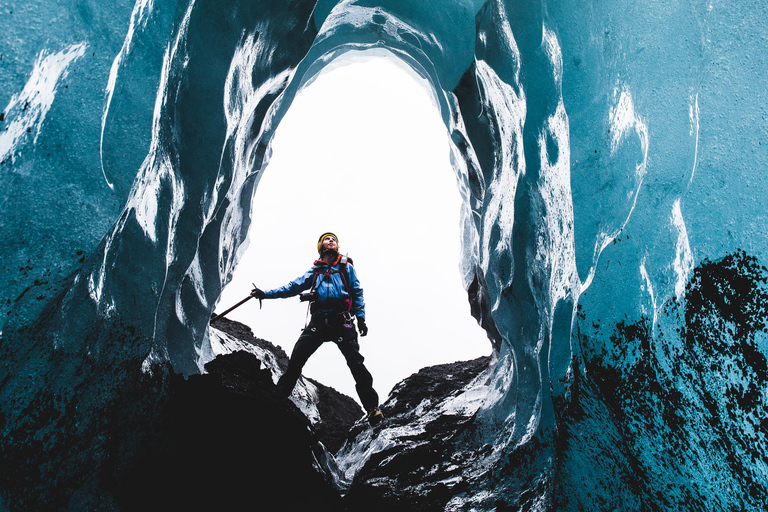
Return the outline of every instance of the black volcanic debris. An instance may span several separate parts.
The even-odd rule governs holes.
[[[643,510],[643,503],[652,503],[653,500],[644,495],[642,475],[637,473],[637,462],[624,439],[621,424],[607,405],[600,392],[590,380],[577,377],[570,389],[570,400],[556,404],[559,433],[556,439],[556,456],[552,510],[636,511]]]
[[[685,339],[688,349],[702,352],[701,356],[706,359],[720,355],[730,355],[743,377],[753,377],[745,394],[750,397],[747,406],[756,407],[761,388],[768,380],[768,366],[765,355],[758,350],[756,333],[766,332],[768,317],[768,290],[766,286],[768,270],[759,264],[756,258],[748,255],[741,250],[717,262],[706,261],[695,271],[687,294]]]
[[[697,385],[700,400],[706,405],[710,427],[726,443],[720,448],[726,452],[729,469],[740,482],[752,499],[764,504],[768,499],[768,482],[756,476],[750,467],[745,467],[744,461],[764,465],[768,443],[768,399],[765,394],[768,381],[765,347],[757,344],[766,339],[768,312],[768,270],[755,258],[740,250],[716,262],[706,261],[695,270],[687,294],[685,313],[686,366],[694,368],[703,378]]]
[[[768,271],[756,258],[739,250],[717,261],[705,260],[694,269],[683,297],[666,302],[656,326],[645,315],[635,322],[616,323],[607,346],[594,337],[604,326],[586,326],[584,310],[579,313],[579,338],[588,356],[586,362],[588,379],[581,384],[583,407],[588,403],[603,404],[624,441],[613,449],[613,459],[632,469],[621,469],[618,474],[635,476],[630,494],[651,501],[653,509],[724,509],[761,510],[768,497],[768,484],[759,469],[768,448],[768,399],[765,392],[768,381],[768,370],[764,342],[768,333]],[[721,474],[724,483],[712,482],[706,474]],[[665,488],[668,481],[680,481],[688,484]],[[601,352],[590,351],[590,347],[601,347]],[[703,460],[699,451],[708,454]]]

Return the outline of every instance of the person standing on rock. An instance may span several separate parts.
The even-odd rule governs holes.
[[[383,418],[379,405],[379,396],[373,388],[373,379],[364,364],[364,359],[359,350],[358,337],[355,327],[355,318],[361,336],[367,336],[368,330],[365,320],[365,307],[363,293],[351,259],[339,254],[338,236],[329,232],[320,236],[317,246],[320,257],[305,274],[284,286],[266,291],[254,288],[250,295],[260,299],[285,298],[300,295],[301,300],[310,302],[311,319],[294,346],[287,369],[277,383],[278,390],[286,396],[290,396],[308,359],[324,342],[331,341],[335,343],[345,358],[356,384],[356,389],[370,424],[375,425],[381,422]]]

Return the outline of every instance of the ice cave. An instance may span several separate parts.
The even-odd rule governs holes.
[[[2,2],[0,41],[0,157],[3,295],[0,345],[0,510],[138,510],[208,506],[231,511],[244,498],[257,510],[568,511],[582,510],[762,510],[768,498],[768,240],[766,236],[768,151],[768,6],[764,2],[672,1],[585,2],[564,6],[558,2],[507,0],[136,0],[135,5],[89,0]],[[325,431],[347,400],[306,379],[300,398],[279,401],[270,388],[285,356],[249,333],[212,327],[208,321],[242,254],[252,220],[249,215],[278,125],[298,93],[338,57],[353,51],[386,51],[429,83],[451,142],[451,162],[462,199],[460,269],[471,313],[492,344],[491,357],[424,369],[395,387],[387,403],[393,421],[378,431],[355,422],[332,440]]]

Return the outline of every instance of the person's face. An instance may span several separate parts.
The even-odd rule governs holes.
[[[322,242],[322,248],[325,249],[334,250],[338,250],[338,245],[336,239],[332,236],[329,235],[325,237],[324,238]]]

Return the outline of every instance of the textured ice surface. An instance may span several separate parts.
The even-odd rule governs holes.
[[[179,373],[195,374],[222,344],[208,327],[209,314],[231,276],[248,233],[251,202],[268,159],[271,136],[298,91],[337,56],[348,51],[388,48],[430,83],[452,144],[452,160],[463,199],[463,272],[474,310],[495,346],[488,391],[475,416],[476,437],[466,437],[467,449],[478,448],[473,483],[451,502],[451,510],[491,510],[502,504],[530,509],[640,509],[760,509],[767,498],[766,249],[768,137],[766,92],[768,19],[764,2],[708,2],[556,3],[491,0],[308,1],[138,0],[134,6],[110,2],[31,0],[19,5],[3,4],[3,30],[0,34],[0,168],[2,244],[2,376],[3,460],[9,463],[30,434],[28,410],[56,411],[35,420],[35,436],[48,446],[75,445],[88,456],[67,459],[59,471],[75,481],[100,459],[104,440],[96,411],[116,401],[122,390],[167,362]],[[4,498],[60,492],[45,487],[55,476],[48,470],[32,479],[7,480]],[[65,421],[76,409],[78,422]]]

